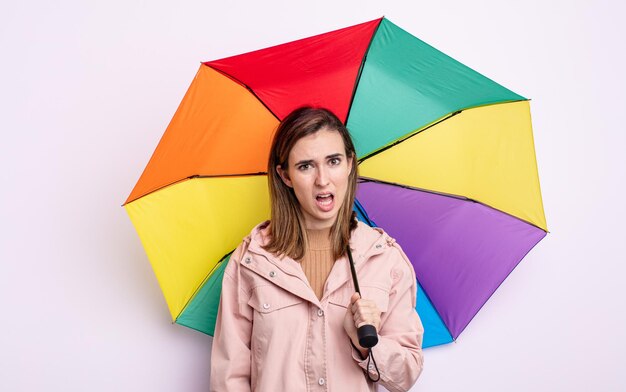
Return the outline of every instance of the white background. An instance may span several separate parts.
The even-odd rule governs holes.
[[[425,350],[425,370],[413,391],[554,391],[625,391],[626,340],[621,336],[626,329],[625,296],[621,286],[626,271],[624,209],[626,130],[624,126],[625,82],[624,6],[618,1],[454,1],[427,2],[317,1],[184,2],[146,1],[52,1],[22,2],[2,0],[0,14],[0,391],[208,391],[211,337],[170,323],[167,307],[138,238],[121,204],[131,191],[202,61],[220,58],[374,19],[383,15],[402,28],[523,96],[530,97],[540,178],[550,233],[519,265],[454,344]]]

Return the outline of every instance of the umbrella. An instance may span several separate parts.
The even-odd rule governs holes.
[[[382,227],[399,241],[415,268],[418,284],[417,310],[425,327],[424,348],[455,340],[506,277],[547,232],[541,196],[532,135],[529,101],[419,40],[384,18],[279,45],[202,64],[144,171],[124,204],[156,273],[174,322],[213,335],[223,273],[229,255],[254,225],[269,217],[269,200],[265,172],[271,138],[280,120],[299,105],[325,106],[345,121],[355,141],[361,177],[355,206],[360,220]]]

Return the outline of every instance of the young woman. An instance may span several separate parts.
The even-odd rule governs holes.
[[[354,146],[347,130],[338,118],[328,110],[305,107],[294,111],[282,121],[275,134],[268,164],[268,178],[271,200],[271,220],[257,225],[233,253],[225,270],[212,350],[210,391],[376,391],[375,380],[392,392],[409,390],[421,373],[423,364],[422,345],[423,328],[416,311],[416,279],[412,266],[398,244],[381,229],[370,227],[358,221],[352,211],[357,183],[357,164]],[[378,333],[378,343],[370,351],[358,345],[357,328],[365,324],[373,325]],[[356,268],[362,298],[355,292],[348,257],[348,245]]]

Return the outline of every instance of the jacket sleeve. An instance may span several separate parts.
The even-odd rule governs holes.
[[[407,257],[398,245],[394,244],[389,251],[398,253],[398,257],[402,259],[392,271],[393,283],[389,295],[388,311],[382,314],[379,335],[379,341],[376,346],[372,348],[372,355],[378,369],[377,374],[373,359],[370,360],[369,369],[370,376],[375,379],[380,375],[379,383],[391,392],[408,391],[416,382],[423,369],[423,362],[422,343],[424,330],[420,319],[415,309],[416,304],[417,284],[414,270]],[[362,359],[359,352],[353,345],[352,350],[352,357],[364,371],[368,371],[368,359]]]
[[[242,392],[251,390],[251,351],[250,347],[252,326],[252,313],[246,313],[246,308],[239,304],[240,289],[239,270],[239,262],[242,252],[242,244],[234,251],[224,272],[221,294],[212,346],[210,380],[210,391],[220,392],[225,391]]]

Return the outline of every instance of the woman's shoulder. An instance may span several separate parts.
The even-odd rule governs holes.
[[[266,220],[261,222],[256,225],[250,230],[249,234],[244,237],[237,247],[233,253],[233,255],[240,255],[244,253],[247,249],[251,247],[254,249],[260,249],[269,242],[270,234],[270,220]]]
[[[265,220],[255,225],[250,231],[242,240],[239,245],[240,247],[248,244],[253,241],[258,243],[261,245],[263,245],[268,241],[270,232],[269,226],[270,224],[270,220]]]
[[[251,230],[250,234],[246,238],[257,243],[262,246],[269,242],[270,234],[270,220],[266,220],[259,223]]]
[[[382,228],[378,227],[372,227],[361,221],[358,221],[357,226],[354,230],[351,236],[351,246],[353,249],[358,248],[362,249],[366,249],[382,241],[386,242],[391,238]]]
[[[366,254],[375,255],[384,255],[383,259],[393,264],[397,268],[413,270],[411,262],[396,239],[386,232],[383,228],[377,227],[371,227],[359,220],[357,227],[353,233],[351,241],[351,249],[359,249]]]
[[[244,256],[251,248],[258,252],[263,250],[262,246],[266,244],[269,238],[269,227],[270,221],[266,220],[255,225],[245,237],[241,241],[232,252],[229,257],[229,262],[226,268],[225,273],[234,275],[238,264],[240,263]]]

